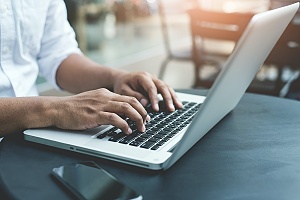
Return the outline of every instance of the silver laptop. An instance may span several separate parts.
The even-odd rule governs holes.
[[[212,87],[208,92],[207,97],[181,93],[177,93],[178,97],[184,102],[184,108],[172,113],[164,112],[156,113],[149,111],[152,117],[151,121],[147,124],[146,133],[140,133],[136,131],[133,135],[127,136],[118,129],[112,126],[101,126],[96,128],[83,131],[69,131],[49,128],[37,129],[32,129],[24,131],[24,137],[26,140],[68,150],[112,160],[154,170],[168,169],[225,116],[236,106],[265,60],[279,38],[297,11],[300,3],[296,3],[285,7],[262,13],[255,15],[249,24],[236,46],[233,52],[224,65]]]

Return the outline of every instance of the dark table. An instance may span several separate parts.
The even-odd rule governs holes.
[[[60,200],[71,198],[62,188],[54,182],[49,173],[53,167],[80,161],[92,160],[143,195],[145,200],[174,199],[259,199],[289,199],[300,199],[300,102],[268,96],[253,94],[245,94],[238,106],[218,124],[205,136],[172,167],[166,171],[152,171],[75,153],[31,143],[23,140],[22,134],[17,134],[6,137],[0,144],[0,187],[15,199]],[[192,90],[186,92],[199,93],[199,91]]]

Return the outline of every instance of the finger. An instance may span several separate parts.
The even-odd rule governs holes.
[[[162,96],[166,106],[169,111],[174,111],[175,109],[173,102],[173,99],[168,86],[166,84],[159,80],[158,80],[155,82],[159,92],[160,92]]]
[[[176,108],[180,108],[179,109],[183,107],[181,100],[177,97],[176,92],[173,90],[174,89],[168,86],[169,88],[169,90],[171,94],[173,101],[174,104]]]
[[[117,113],[119,115],[124,115],[136,123],[136,127],[139,131],[144,132],[145,130],[145,122],[147,118],[147,113],[146,111],[140,103],[133,97],[129,97],[123,96],[122,100],[120,101],[113,101],[108,103],[103,109],[107,112]]]
[[[176,107],[177,108],[182,108],[182,104],[178,97],[177,97],[176,93],[173,89],[173,88],[169,86],[162,81],[157,79],[156,81],[155,79],[155,84],[157,85],[158,91],[162,96],[164,100],[168,110],[170,111],[174,111]]]
[[[139,100],[139,101],[145,108],[149,103],[149,102],[146,96],[145,96],[141,93],[137,91],[133,90],[133,89],[126,85],[126,87],[125,85],[122,89],[122,93],[127,94],[125,95],[134,97]]]
[[[182,108],[182,103],[178,97],[177,96],[175,91],[171,87],[167,85],[163,82],[160,80],[155,81],[156,84],[159,92],[160,92],[164,100],[169,111],[174,111],[176,107],[177,108]]]
[[[141,103],[136,98],[131,96],[121,95],[113,93],[114,95],[115,96],[111,99],[115,101],[126,102],[130,104],[139,112],[143,119],[143,122],[150,121],[150,117],[147,113],[147,112]],[[121,93],[128,93],[128,91],[126,91],[126,87],[122,89],[123,92]],[[139,94],[139,96],[142,95],[142,97],[146,99],[142,94]],[[145,103],[145,105],[148,105],[148,103]],[[138,95],[138,91],[136,94]],[[132,89],[127,89],[130,90]]]
[[[121,129],[125,134],[131,134],[132,132],[132,131],[127,122],[115,113],[107,112],[101,112],[100,116],[98,117],[101,119],[101,123],[98,124],[101,125],[112,125],[116,127]]]
[[[159,111],[159,107],[158,104],[159,100],[158,97],[157,88],[152,79],[152,78],[147,76],[147,77],[140,80],[139,83],[141,85],[148,95],[154,111]]]
[[[126,101],[128,103],[142,116],[143,120],[143,122],[145,122],[148,115],[147,111],[145,109],[141,103],[134,97],[128,96],[122,96]]]

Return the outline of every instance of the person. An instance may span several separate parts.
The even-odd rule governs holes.
[[[137,130],[145,131],[145,122],[150,119],[144,107],[151,102],[153,110],[158,111],[158,94],[162,95],[167,107],[171,111],[182,106],[173,89],[165,83],[147,72],[139,72],[131,73],[99,65],[82,54],[75,39],[75,34],[68,21],[66,7],[63,0],[26,0],[22,1],[14,0],[0,0],[0,18],[1,26],[0,45],[1,51],[0,66],[0,116],[1,136],[31,128],[48,127],[57,127],[63,129],[81,130],[107,124],[112,124],[128,134],[132,132],[124,118],[129,118],[136,122]],[[35,85],[36,79],[39,74],[43,76],[57,89],[68,91],[75,94],[68,96],[38,96],[37,86]]]

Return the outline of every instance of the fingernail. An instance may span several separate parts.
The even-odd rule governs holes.
[[[184,106],[183,105],[181,101],[177,96],[176,98],[175,102],[176,100],[176,105],[180,107]]]
[[[140,102],[143,106],[147,106],[148,102],[148,100],[146,99],[141,99]]]
[[[132,133],[132,129],[130,128],[128,128],[128,134],[131,134]]]
[[[145,132],[146,129],[144,124],[143,126],[142,128],[142,132]]]
[[[151,118],[148,114],[146,117],[146,122],[148,122],[152,119]]]
[[[154,103],[154,108],[152,108],[156,111],[159,111],[159,107],[157,103],[155,105]]]
[[[181,106],[182,108],[183,105],[181,101],[179,101],[179,106]]]
[[[175,108],[173,104],[169,104],[169,108],[170,108],[172,112],[173,110],[174,112]]]

